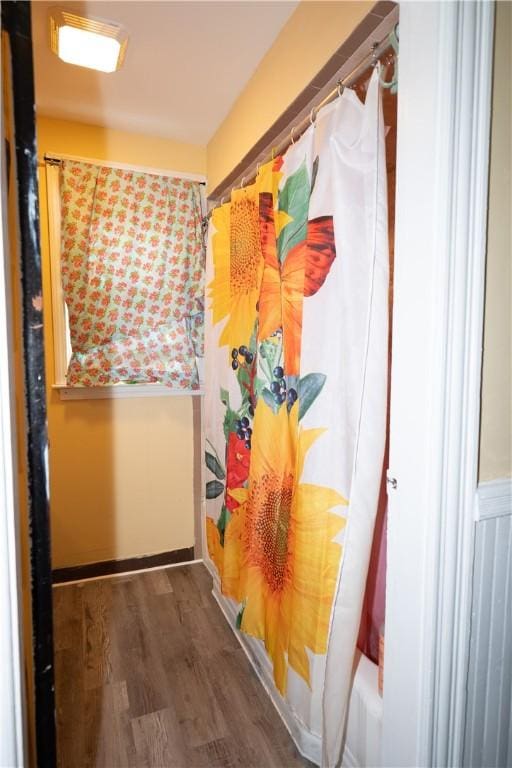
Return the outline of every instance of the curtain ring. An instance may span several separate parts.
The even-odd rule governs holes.
[[[273,161],[275,158],[275,147],[272,147],[271,152],[271,160]]]
[[[241,182],[240,188],[242,189],[244,188],[245,180],[245,176],[243,176]]]
[[[224,197],[226,196],[221,196],[220,202],[220,206],[222,206],[224,202]]]
[[[293,133],[297,126],[293,126],[290,132],[290,136],[291,144],[294,145],[295,141],[293,134]]]
[[[312,125],[315,123],[317,114],[316,109],[317,108],[313,107],[310,114],[310,125]]]
[[[345,87],[342,80],[340,79],[337,83],[337,87],[338,97],[340,97],[343,93],[345,89]]]
[[[379,43],[375,42],[371,47],[372,55],[372,67],[377,67],[379,60],[376,54],[377,50],[379,46]]]

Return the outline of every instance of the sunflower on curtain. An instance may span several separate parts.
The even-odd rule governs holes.
[[[323,765],[336,765],[339,757],[380,484],[386,431],[388,260],[384,131],[376,71],[369,84],[365,105],[350,89],[318,113],[316,121],[282,156],[261,167],[252,186],[233,191],[230,202],[215,208],[210,221],[207,258],[206,389],[205,415],[206,451],[205,561],[214,575],[214,594],[240,631],[242,640],[303,753]]]
[[[207,519],[208,548],[221,576],[222,592],[241,604],[238,623],[241,630],[263,641],[273,662],[275,684],[285,694],[288,664],[310,685],[307,647],[314,653],[325,653],[331,608],[342,547],[332,540],[344,525],[344,518],[330,510],[347,504],[345,497],[329,487],[302,482],[304,462],[327,428],[304,429],[300,422],[322,389],[326,374],[317,371],[300,378],[303,301],[320,291],[336,256],[332,220],[329,215],[308,221],[309,202],[319,162],[317,157],[308,172],[305,160],[280,189],[282,157],[262,167],[253,186],[233,192],[231,203],[215,210],[212,216],[214,275],[208,289],[214,323],[226,319],[218,344],[226,349],[226,361],[240,390],[236,407],[226,389],[219,392],[225,407],[226,473],[218,456],[207,452],[207,461],[217,471],[217,480],[207,487],[207,495],[225,494],[220,520]]]
[[[102,386],[120,383],[160,382],[177,389],[199,389],[198,358],[203,357],[204,301],[204,250],[202,241],[200,191],[199,182],[64,160],[61,171],[61,278],[67,307],[72,354],[67,373],[67,383],[71,386]]]

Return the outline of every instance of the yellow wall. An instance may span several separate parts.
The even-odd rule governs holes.
[[[240,161],[248,151],[315,76],[337,49],[374,6],[374,2],[351,1],[345,2],[301,2],[270,48],[228,115],[208,144],[208,189],[213,190]]]
[[[496,26],[490,172],[488,235],[482,395],[480,460],[480,480],[484,481],[512,476],[512,280],[512,203],[511,188],[512,152],[512,2],[497,2],[496,7]]]
[[[192,398],[188,396],[102,400],[62,401],[51,385],[54,381],[50,279],[44,167],[41,172],[41,222],[50,458],[52,548],[53,567],[62,567],[109,559],[120,559],[188,547],[194,544],[193,450],[194,444]],[[39,155],[51,152],[193,173],[206,173],[206,148],[163,139],[40,117],[37,122]]]
[[[175,141],[168,139],[61,120],[39,115],[37,121],[38,155],[52,152],[93,158],[112,162],[127,163],[161,169],[165,169],[188,173],[206,174],[206,147]]]

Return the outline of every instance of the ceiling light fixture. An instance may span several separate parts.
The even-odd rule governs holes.
[[[119,25],[99,19],[82,17],[61,9],[52,9],[50,17],[50,43],[52,51],[64,62],[108,73],[118,70],[122,64],[128,40],[126,31]]]

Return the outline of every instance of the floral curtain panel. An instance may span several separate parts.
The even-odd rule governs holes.
[[[61,276],[68,315],[72,352],[67,374],[67,384],[75,386],[100,386],[120,383],[162,382],[174,388],[186,390],[199,388],[197,358],[203,356],[203,338],[204,250],[202,242],[200,190],[198,182],[63,160],[61,175]]]
[[[214,210],[210,224],[207,265],[206,454],[206,561],[214,573],[218,600],[237,626],[300,749],[311,759],[330,767],[338,763],[380,484],[386,425],[388,250],[383,126],[377,72],[372,77],[364,106],[350,89],[318,114],[316,122],[283,156],[262,167],[253,186],[232,192],[231,201]]]

